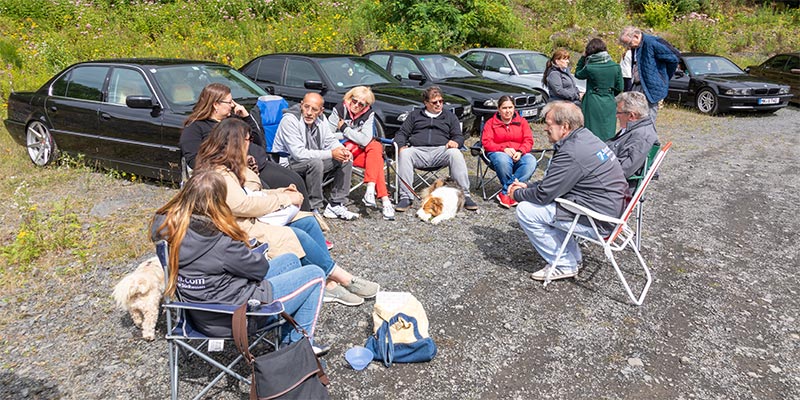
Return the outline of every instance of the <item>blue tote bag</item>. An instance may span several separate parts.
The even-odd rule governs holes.
[[[373,360],[382,360],[385,366],[390,367],[394,362],[405,363],[426,362],[432,360],[437,352],[437,348],[431,337],[423,337],[420,333],[417,319],[403,313],[396,313],[389,321],[384,320],[373,336],[369,337],[365,345],[373,354]]]

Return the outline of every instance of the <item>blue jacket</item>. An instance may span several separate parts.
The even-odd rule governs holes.
[[[639,69],[639,73],[642,89],[649,103],[656,103],[667,96],[669,81],[677,68],[679,61],[678,57],[662,38],[642,33],[642,39],[635,53],[635,59]]]

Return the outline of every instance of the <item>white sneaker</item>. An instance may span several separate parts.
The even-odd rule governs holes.
[[[362,201],[366,206],[371,207],[377,207],[376,200],[376,196],[375,192],[366,191],[362,199]]]
[[[324,217],[333,219],[337,218],[347,220],[352,220],[358,218],[359,214],[350,211],[343,205],[333,206],[329,203],[323,213]]]
[[[562,279],[571,278],[577,276],[578,272],[578,266],[572,267],[572,268],[565,266],[557,266],[553,271],[550,276],[551,281]],[[544,281],[546,278],[547,269],[551,266],[548,264],[543,268],[531,274],[531,279],[542,281]]]
[[[394,221],[395,219],[395,211],[393,206],[390,201],[389,203],[388,201],[383,203],[382,209],[383,219],[385,220]]]

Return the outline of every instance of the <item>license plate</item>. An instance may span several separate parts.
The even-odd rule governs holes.
[[[762,105],[771,104],[777,104],[780,102],[780,98],[759,98],[758,100],[758,104]]]
[[[532,117],[536,116],[538,114],[538,110],[536,109],[529,109],[527,110],[521,110],[520,113],[523,118]]]

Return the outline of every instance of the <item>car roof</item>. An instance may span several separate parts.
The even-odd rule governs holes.
[[[449,53],[432,51],[414,50],[379,50],[375,51],[365,54],[390,53],[400,54],[417,55],[434,55],[432,54],[440,55],[444,55],[457,57]]]
[[[490,47],[485,48],[473,48],[464,51],[479,51],[483,50],[496,52],[508,55],[508,54],[527,53],[533,53],[540,54],[544,55],[544,53],[538,51],[532,50],[520,49],[506,48]]]
[[[693,52],[689,52],[691,53],[681,53],[681,57],[716,57],[727,58],[721,55],[720,55],[705,53]]]
[[[285,53],[275,53],[265,54],[258,57],[257,58],[269,56],[295,56],[313,58],[319,58],[321,59],[326,58],[351,57],[356,57],[361,58],[362,56],[352,54],[334,53],[313,53],[291,52],[287,52]]]
[[[157,58],[119,58],[117,59],[104,59],[88,61],[77,63],[74,65],[87,64],[123,64],[136,65],[144,67],[151,66],[159,66],[182,65],[193,64],[216,65],[225,65],[220,63],[210,61],[183,59]]]

